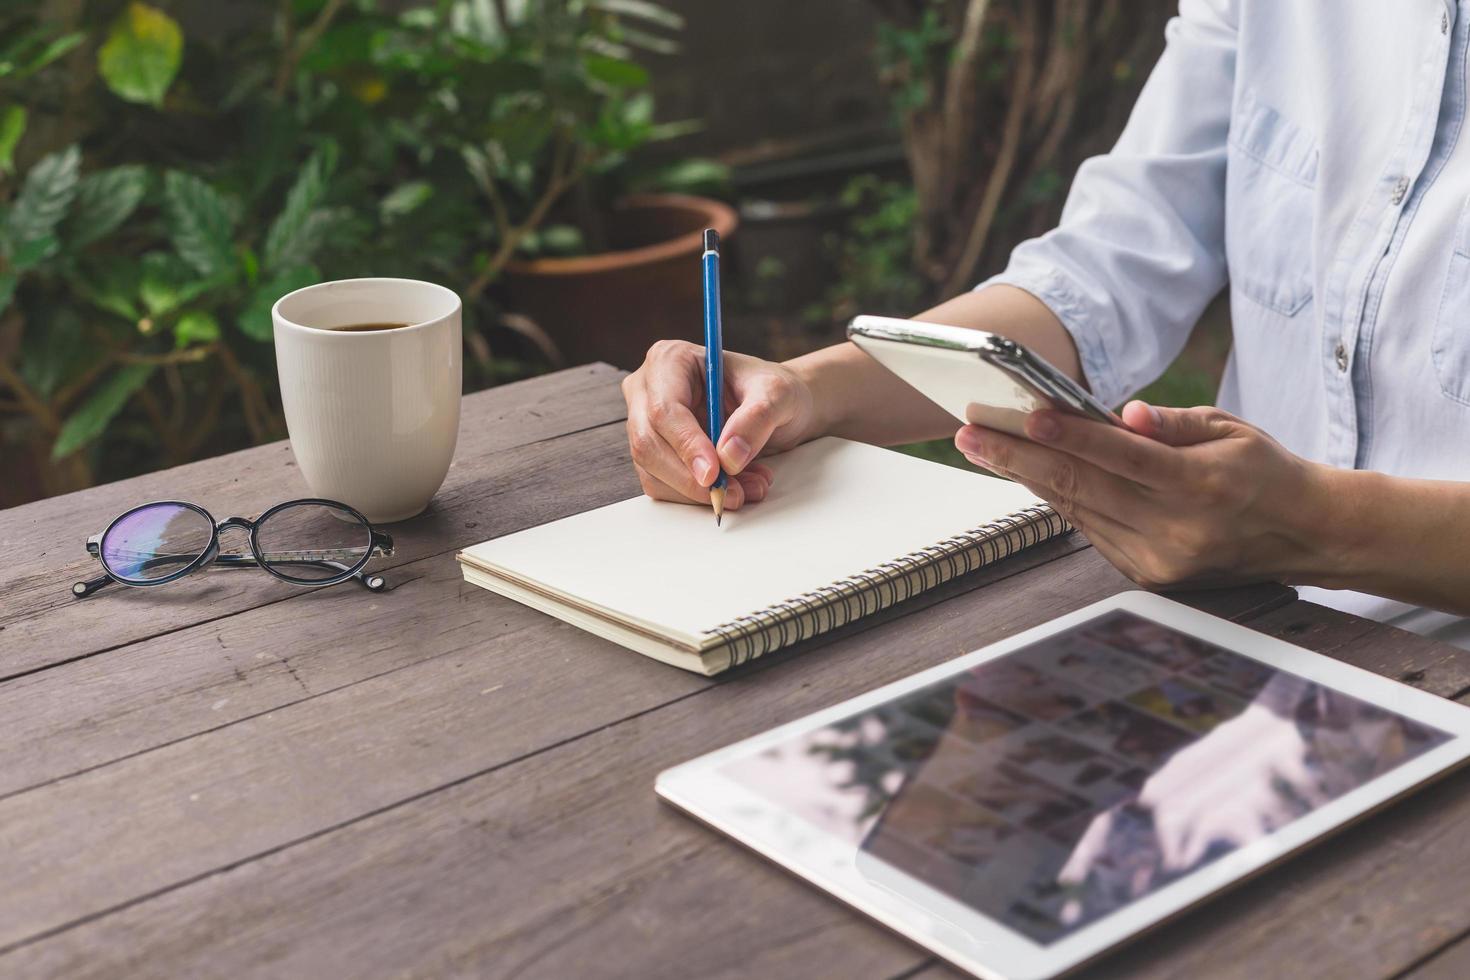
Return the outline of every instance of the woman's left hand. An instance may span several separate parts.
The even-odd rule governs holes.
[[[1144,588],[1217,585],[1264,580],[1291,582],[1332,576],[1334,536],[1343,532],[1330,517],[1336,503],[1333,470],[1295,456],[1260,430],[1216,408],[1158,408],[1134,400],[1121,413],[1132,432],[1058,411],[1032,412],[1025,425],[1031,441],[975,426],[963,427],[954,442],[970,461],[1016,481],[1048,501],[1128,577]]]

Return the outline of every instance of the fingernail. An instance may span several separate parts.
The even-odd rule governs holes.
[[[1157,427],[1162,426],[1162,416],[1158,409],[1151,404],[1145,403],[1152,424]]]
[[[742,438],[738,436],[732,436],[723,445],[721,453],[730,469],[737,471],[741,470],[749,460],[752,454],[748,443]]]
[[[754,480],[748,484],[742,483],[742,487],[745,491],[745,498],[755,503],[763,500],[766,495],[767,489],[764,481]]]
[[[955,438],[955,445],[964,455],[978,454],[981,449],[981,440],[978,432],[968,427],[960,429]]]
[[[702,486],[706,486],[713,482],[714,467],[709,461],[703,457],[698,457],[692,465],[692,472],[697,482]]]
[[[1060,433],[1060,427],[1055,419],[1050,414],[1043,412],[1030,414],[1027,425],[1030,436],[1039,441],[1050,441],[1056,438]]]

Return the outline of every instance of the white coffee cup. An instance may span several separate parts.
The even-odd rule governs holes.
[[[349,504],[375,523],[401,521],[422,512],[443,482],[452,459],[457,438],[462,387],[461,349],[461,303],[454,291],[428,282],[388,278],[367,278],[328,282],[299,289],[279,299],[272,310],[279,382],[292,451],[312,494]],[[402,327],[362,331],[339,329],[369,323],[403,323]]]

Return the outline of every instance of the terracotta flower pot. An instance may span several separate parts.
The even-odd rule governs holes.
[[[528,315],[554,340],[569,364],[602,360],[627,369],[638,367],[651,344],[662,338],[702,339],[702,285],[699,262],[704,228],[713,227],[726,240],[739,224],[735,211],[723,203],[706,198],[681,195],[636,195],[622,200],[613,210],[607,226],[615,250],[593,255],[511,262],[506,268],[506,284],[513,311]]]

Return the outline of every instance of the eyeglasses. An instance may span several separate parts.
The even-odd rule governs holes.
[[[382,576],[362,572],[373,555],[392,556],[392,536],[374,528],[362,514],[340,502],[314,498],[289,501],[272,507],[254,521],[236,516],[217,523],[211,514],[198,505],[181,501],[159,501],[135,507],[113,520],[103,532],[87,539],[87,551],[101,562],[105,575],[72,585],[74,598],[83,598],[114,582],[131,587],[148,587],[174,581],[207,565],[229,568],[259,567],[285,582],[300,586],[329,586],[354,578],[368,590],[381,591],[387,586]],[[250,554],[219,553],[220,534],[233,527],[248,532]]]

